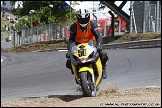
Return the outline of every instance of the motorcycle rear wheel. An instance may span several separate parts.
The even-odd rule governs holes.
[[[96,87],[94,79],[93,81],[94,77],[93,79],[94,75],[93,77],[89,72],[81,72],[80,75],[80,82],[81,86],[84,96],[89,97],[95,97],[96,95]]]

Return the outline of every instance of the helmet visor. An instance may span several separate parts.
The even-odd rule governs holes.
[[[81,24],[87,24],[88,23],[90,18],[89,17],[87,18],[78,18],[78,22]]]

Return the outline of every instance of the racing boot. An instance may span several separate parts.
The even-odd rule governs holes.
[[[102,73],[103,71],[102,75],[103,79],[106,79],[107,77],[106,68],[106,64],[104,67],[103,65],[102,71],[103,69]]]
[[[66,62],[66,67],[71,70],[71,73],[74,74],[73,69],[72,71],[71,60],[69,57]]]

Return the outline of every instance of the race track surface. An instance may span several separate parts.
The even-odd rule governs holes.
[[[74,94],[76,93],[78,85],[75,82],[74,77],[71,73],[69,69],[67,69],[65,65],[66,61],[66,57],[65,56],[66,52],[39,52],[17,53],[1,53],[1,58],[3,58],[3,62],[1,64],[1,100],[10,99],[22,98],[29,97],[52,96],[56,96]],[[101,88],[107,84],[117,86],[119,89],[130,88],[149,86],[161,86],[161,48],[148,48],[146,49],[127,49],[109,50],[105,50],[108,54],[110,58],[107,64],[107,70],[108,78],[103,80],[101,84]]]

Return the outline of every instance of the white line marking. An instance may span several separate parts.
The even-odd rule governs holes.
[[[67,50],[57,50],[60,51],[69,51]]]

